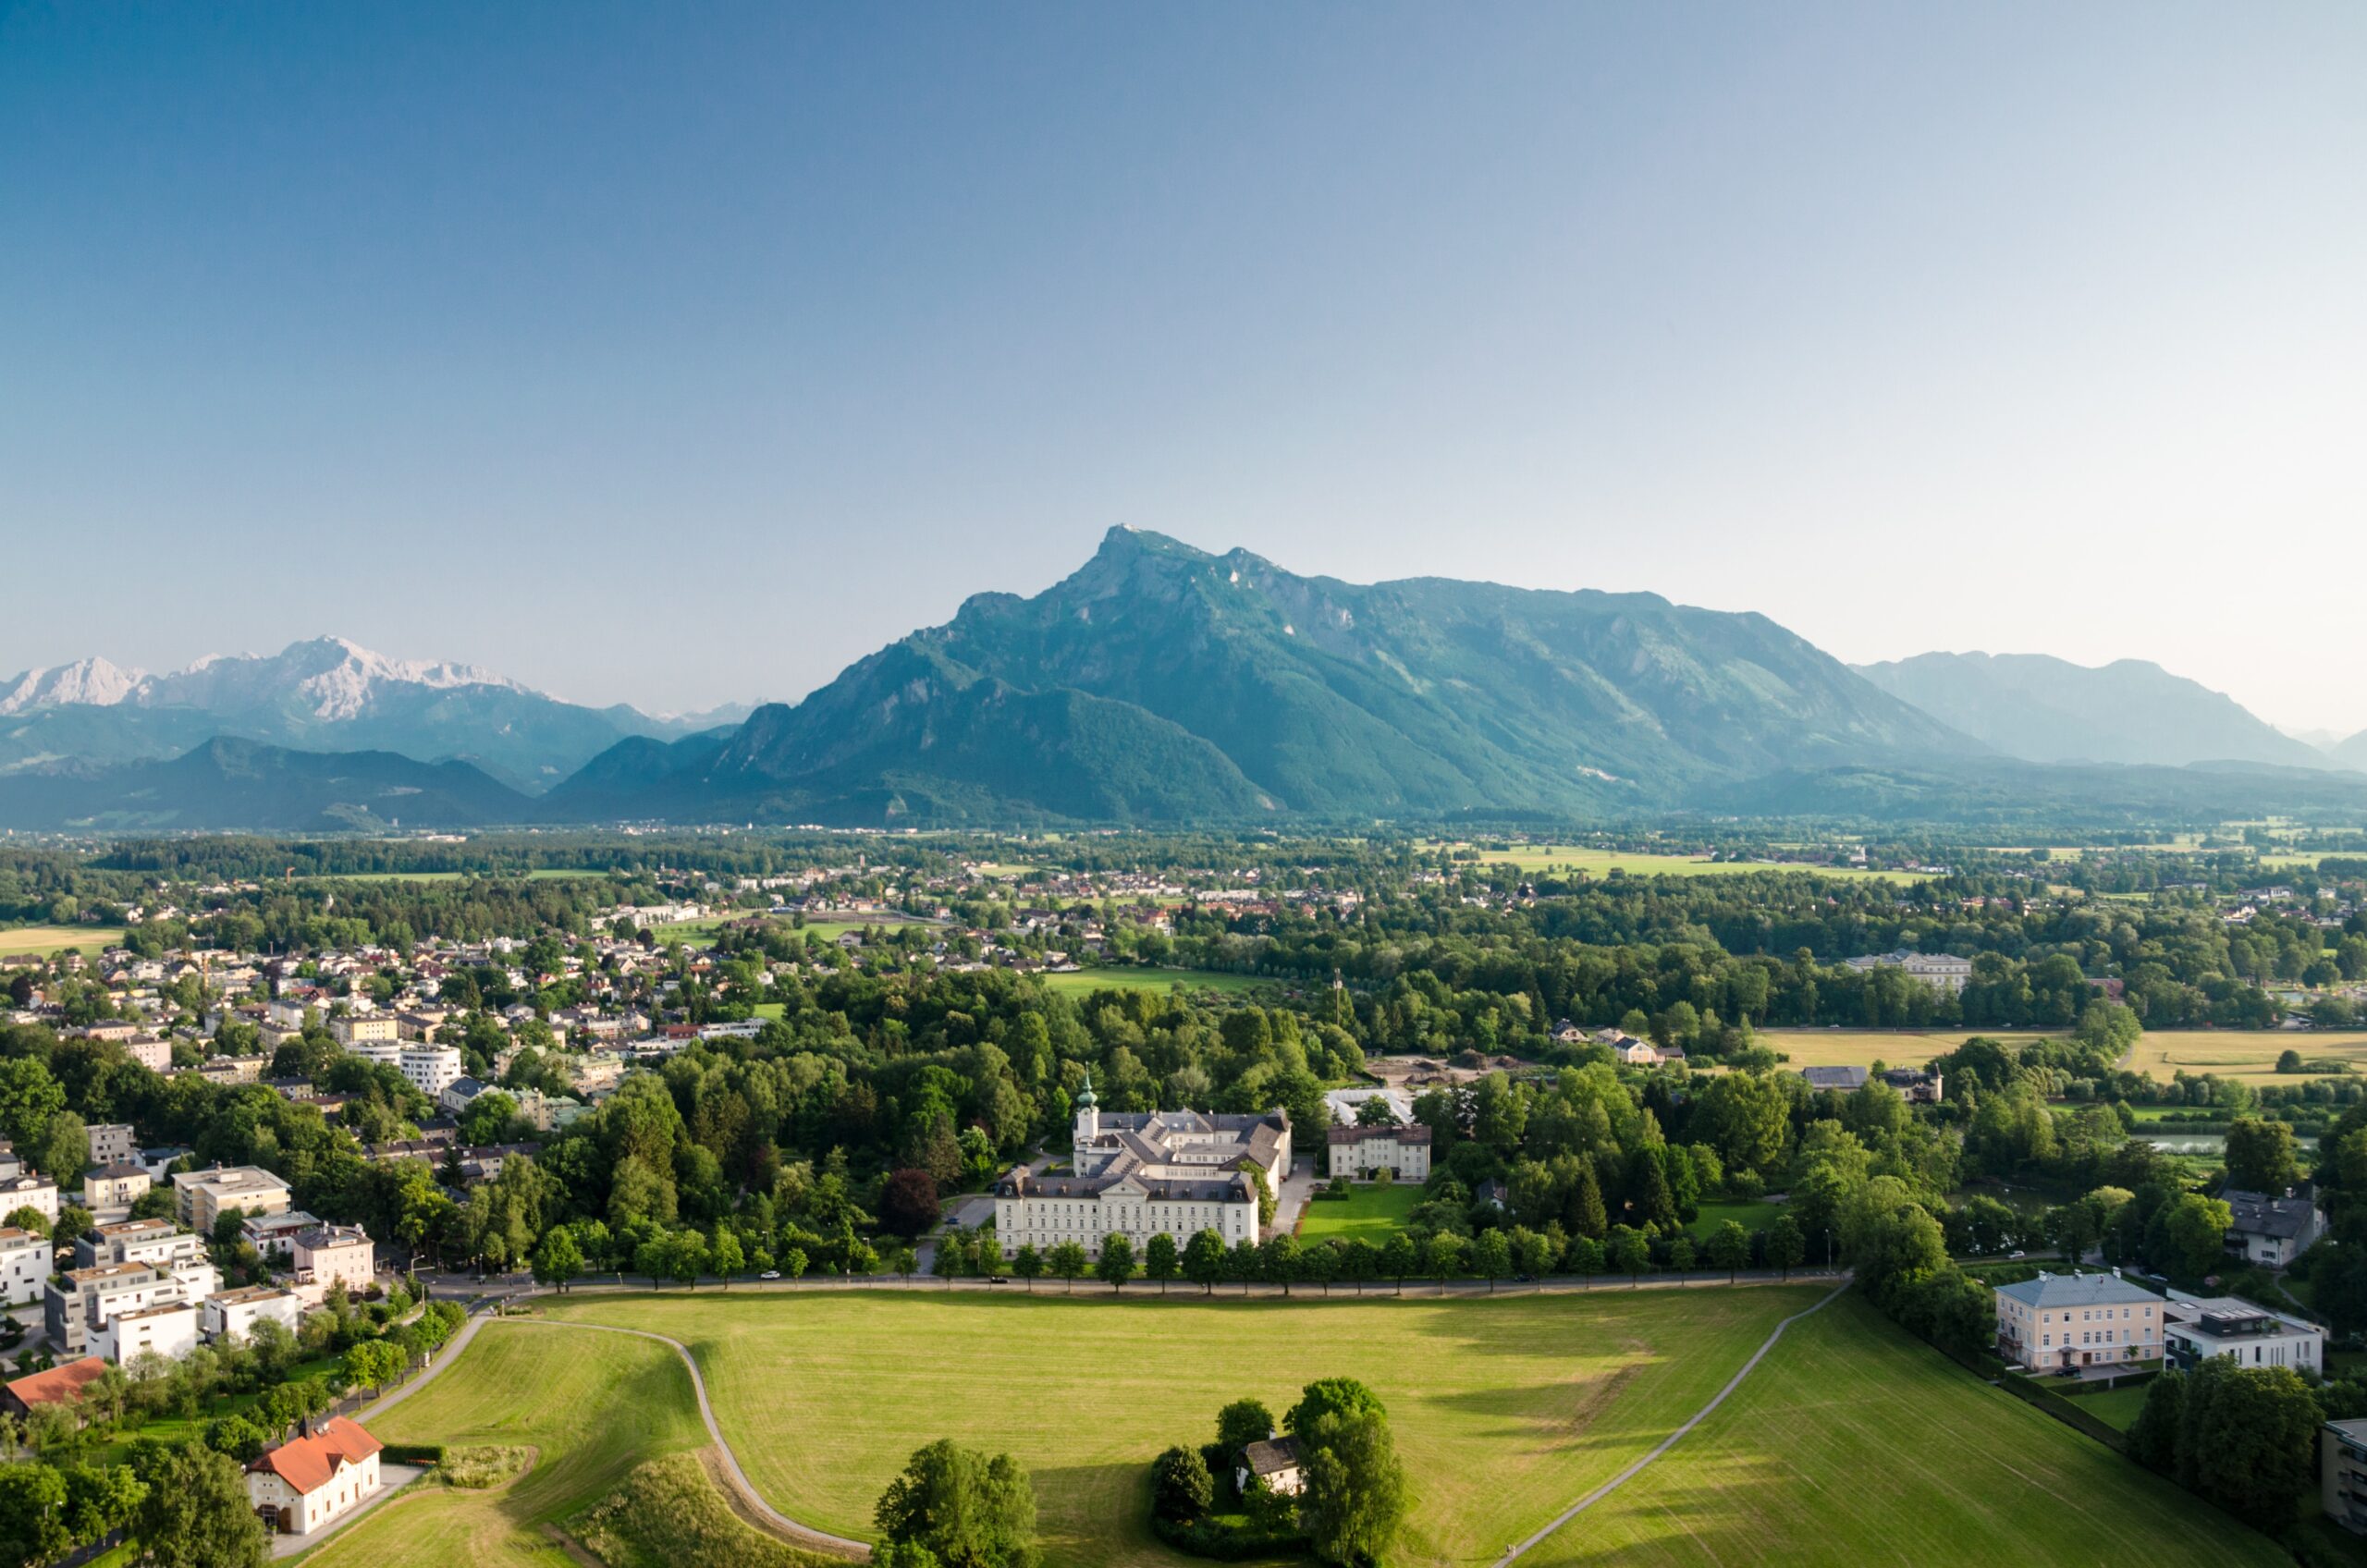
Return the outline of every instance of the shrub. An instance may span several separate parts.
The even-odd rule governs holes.
[[[1178,1445],[1164,1452],[1153,1462],[1154,1512],[1159,1517],[1184,1522],[1207,1514],[1214,1501],[1214,1483],[1208,1465],[1199,1452]]]
[[[576,1534],[587,1548],[612,1568],[821,1568],[828,1560],[795,1549],[756,1530],[734,1513],[694,1454],[680,1453],[645,1463],[633,1470],[615,1491],[583,1515]]]

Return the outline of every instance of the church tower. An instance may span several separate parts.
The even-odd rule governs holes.
[[[1085,1085],[1077,1097],[1073,1138],[1074,1145],[1080,1156],[1098,1133],[1098,1098],[1092,1089],[1088,1072]]]

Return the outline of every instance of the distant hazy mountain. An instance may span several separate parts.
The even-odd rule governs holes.
[[[101,764],[176,757],[216,736],[236,736],[308,751],[389,751],[422,761],[464,759],[529,792],[546,789],[624,736],[674,737],[745,717],[745,707],[674,718],[654,718],[624,705],[596,710],[561,702],[488,670],[444,662],[391,659],[336,637],[293,643],[275,655],[209,656],[180,671],[152,675],[93,658],[0,680],[0,772],[54,760]]]
[[[799,704],[760,707],[725,743],[620,744],[552,793],[549,809],[576,815],[827,822],[1348,818],[1477,811],[1591,814],[1671,803],[1695,786],[1787,768],[1968,755],[1982,749],[1762,617],[1686,608],[1651,594],[1544,592],[1429,578],[1368,586],[1295,575],[1243,550],[1214,557],[1157,534],[1116,529],[1079,571],[1034,598],[977,594],[945,626],[917,632],[859,662]]]
[[[2273,728],[2227,697],[2143,660],[2122,660],[2096,668],[2045,655],[1930,653],[1900,661],[1858,667],[1858,673],[1886,692],[2011,757],[2040,763],[2106,763],[2178,766],[2193,763],[2228,761],[2307,768],[2335,766],[2325,753]]]
[[[0,827],[26,830],[246,830],[311,832],[470,827],[518,822],[534,815],[534,802],[466,763],[426,764],[380,751],[326,754],[294,751],[221,737],[172,760],[113,764],[52,763],[30,766],[0,777]]]

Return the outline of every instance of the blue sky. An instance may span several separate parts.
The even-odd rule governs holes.
[[[1853,660],[1946,647],[2155,658],[2289,724],[2367,728],[2357,599],[2367,545],[2367,7],[1742,6],[0,6],[0,529],[10,581],[0,673],[94,653],[153,668],[331,631],[396,654],[473,660],[576,699],[670,709],[798,693],[981,589],[1033,592],[1073,568],[1119,521],[1358,581],[1421,573],[1631,590],[1767,614]]]

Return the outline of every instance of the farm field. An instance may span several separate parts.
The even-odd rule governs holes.
[[[1599,878],[1616,869],[1634,876],[1730,876],[1769,871],[1813,871],[1820,875],[1858,879],[1885,880],[1903,885],[1929,879],[1906,873],[1767,862],[1715,862],[1688,855],[1616,851],[1575,845],[1522,845],[1507,851],[1480,850],[1480,864],[1512,864],[1524,872],[1582,871]],[[1423,847],[1434,850],[1444,846],[1433,842]],[[1457,843],[1452,848],[1469,849],[1468,843]]]
[[[528,880],[577,880],[607,877],[606,871],[557,868],[534,868],[524,872],[504,871],[466,872],[457,871],[328,874],[307,876],[296,879],[310,882],[405,882],[426,883],[469,879],[512,880],[521,877]]]
[[[776,1508],[818,1528],[865,1537],[877,1496],[914,1448],[938,1437],[1013,1453],[1036,1479],[1047,1568],[1187,1564],[1147,1534],[1147,1463],[1170,1443],[1206,1441],[1222,1403],[1254,1395],[1281,1414],[1308,1380],[1336,1374],[1364,1378],[1388,1405],[1417,1501],[1395,1565],[1478,1564],[1640,1454],[1708,1400],[1782,1317],[1817,1298],[1813,1286],[1449,1299],[1334,1298],[1327,1302],[1101,1300],[1048,1294],[949,1299],[900,1292],[794,1295],[689,1293],[567,1300],[552,1316],[650,1329],[684,1341],[699,1357],[722,1427],[756,1487]]]
[[[80,926],[31,925],[0,929],[0,954],[33,953],[46,956],[71,948],[93,956],[105,948],[121,943],[126,934],[120,926]]]
[[[2353,1063],[2355,1072],[2367,1072],[2367,1033],[2287,1033],[2274,1031],[2165,1031],[2143,1035],[2134,1048],[2131,1066],[2165,1081],[2178,1069],[2194,1075],[2205,1072],[2246,1080],[2259,1086],[2271,1082],[2296,1082],[2298,1078],[2275,1072],[2276,1058],[2288,1049],[2297,1051],[2305,1059],[2337,1058]]]
[[[2285,1049],[2299,1050],[2305,1058],[2341,1057],[2367,1072],[2367,1033],[2296,1034],[2275,1031],[2150,1031],[2138,1041],[2128,1065],[2165,1083],[2177,1070],[2243,1079],[2258,1084],[2298,1080],[2275,1072],[2275,1062]],[[1902,1032],[1839,1029],[1781,1030],[1760,1031],[1758,1041],[1790,1057],[1789,1066],[1868,1064],[1879,1059],[1892,1066],[1919,1066],[1981,1032],[2012,1043],[2047,1037],[2032,1030]]]
[[[1839,1029],[1758,1030],[1755,1042],[1788,1056],[1787,1068],[1833,1065],[1867,1065],[1878,1060],[1891,1066],[1919,1066],[1932,1058],[1950,1052],[1972,1035],[1968,1031],[1912,1032]],[[2017,1042],[2043,1037],[2034,1031],[2000,1031],[1995,1037]]]
[[[463,1362],[367,1425],[383,1442],[533,1445],[539,1455],[528,1473],[505,1486],[477,1492],[421,1483],[338,1534],[305,1560],[315,1568],[374,1568],[381,1564],[471,1564],[474,1568],[570,1568],[574,1559],[543,1531],[600,1501],[643,1461],[706,1445],[688,1377],[674,1351],[653,1341],[494,1321],[463,1351]]]
[[[1038,979],[1051,991],[1078,997],[1101,989],[1136,989],[1166,992],[1171,986],[1182,984],[1188,991],[1238,994],[1282,983],[1271,978],[1220,972],[1141,967],[1107,967],[1038,974]]]
[[[1522,1560],[1523,1568],[1860,1562],[2052,1565],[2144,1562],[2154,1568],[2270,1568],[2291,1561],[2271,1541],[2099,1444],[1958,1369],[1851,1296],[1793,1327],[1737,1392],[1662,1458]]]
[[[1305,1207],[1297,1233],[1303,1241],[1358,1238],[1380,1244],[1403,1227],[1414,1208],[1424,1200],[1424,1190],[1418,1182],[1398,1182],[1383,1187],[1367,1184],[1355,1187],[1346,1200],[1311,1199]]]

